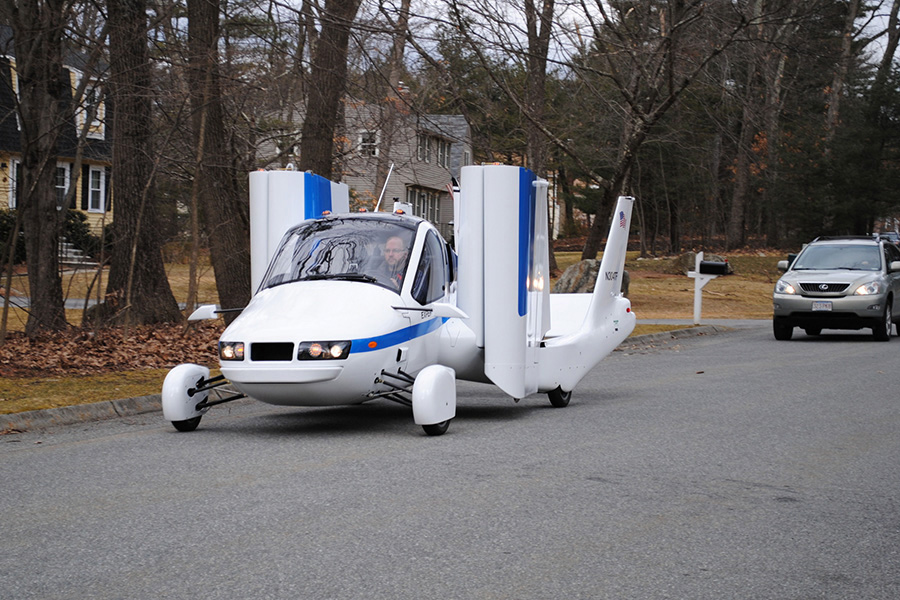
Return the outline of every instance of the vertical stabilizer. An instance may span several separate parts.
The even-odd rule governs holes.
[[[346,184],[332,182],[320,176],[304,172],[289,170],[259,171],[250,173],[250,187],[251,288],[254,292],[258,289],[269,263],[285,233],[292,227],[305,219],[321,217],[324,212],[341,213],[349,212],[349,189]]]
[[[636,320],[629,300],[622,295],[621,288],[634,198],[622,196],[617,201],[593,294],[560,294],[556,306],[566,312],[554,314],[554,328],[559,330],[555,336],[552,331],[540,349],[539,388],[544,391],[558,390],[571,391],[585,375],[633,332]],[[582,300],[590,301],[585,305]],[[580,316],[581,324],[577,325]]]
[[[620,196],[615,207],[605,249],[602,257],[599,271],[585,324],[585,328],[594,328],[600,325],[608,313],[615,297],[620,295],[634,198],[629,196]]]

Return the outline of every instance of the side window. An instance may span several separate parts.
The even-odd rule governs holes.
[[[443,247],[434,231],[428,231],[421,258],[417,267],[412,289],[413,298],[419,303],[425,305],[444,297],[448,281],[447,262],[443,251]]]
[[[900,250],[891,244],[885,244],[884,247],[886,256],[887,266],[889,266],[892,261],[900,261]]]

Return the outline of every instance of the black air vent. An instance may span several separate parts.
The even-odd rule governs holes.
[[[252,343],[251,348],[250,357],[252,361],[291,361],[293,356],[293,350],[294,344],[289,342],[283,342],[279,343]]]

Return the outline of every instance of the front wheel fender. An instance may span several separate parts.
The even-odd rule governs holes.
[[[162,391],[162,404],[164,419],[173,422],[185,421],[202,416],[209,409],[196,410],[196,406],[207,399],[208,391],[190,394],[191,390],[195,389],[200,382],[209,378],[210,370],[206,367],[194,364],[181,364],[170,370],[164,381]]]

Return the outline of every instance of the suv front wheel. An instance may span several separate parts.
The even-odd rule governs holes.
[[[884,312],[880,321],[879,324],[873,327],[873,338],[877,341],[889,341],[891,334],[893,325],[892,322],[892,311],[891,309],[892,299],[890,297],[886,299]]]
[[[781,319],[777,317],[773,319],[773,331],[775,339],[785,341],[791,339],[793,331],[793,326]]]

